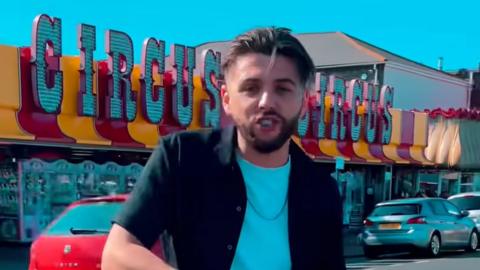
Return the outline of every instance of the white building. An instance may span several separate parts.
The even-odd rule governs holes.
[[[296,35],[311,56],[317,69],[328,74],[334,74],[346,79],[361,78],[367,80],[389,85],[394,88],[394,108],[410,110],[414,108],[418,110],[440,108],[469,108],[469,97],[470,85],[467,80],[461,79],[450,74],[427,66],[397,55],[348,35],[340,32],[302,34]],[[210,49],[220,52],[222,56],[226,55],[230,41],[223,42],[210,42],[197,46],[197,63],[200,63],[200,57],[203,50]]]

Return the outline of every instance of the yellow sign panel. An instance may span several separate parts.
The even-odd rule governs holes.
[[[21,104],[20,97],[21,88],[20,77],[20,52],[18,48],[5,46],[0,46],[0,57],[1,61],[0,66],[0,131],[2,138],[10,139],[33,140],[36,138],[24,131],[20,126],[17,119],[17,113],[20,109]]]

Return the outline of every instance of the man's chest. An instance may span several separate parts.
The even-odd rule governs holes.
[[[239,243],[248,205],[247,196],[247,189],[243,177],[238,166],[233,165],[228,167],[214,166],[207,167],[202,171],[185,170],[178,176],[182,177],[177,182],[175,200],[176,208],[174,237],[191,251],[197,259],[223,257],[226,264],[230,264],[233,260]],[[331,217],[331,210],[328,203],[328,199],[332,192],[324,189],[320,183],[316,183],[305,179],[291,178],[287,193],[287,206],[289,210],[287,217],[287,238],[294,258],[319,245],[322,241],[323,235],[329,230],[325,225]],[[206,259],[203,263],[207,265],[211,262]]]
[[[238,166],[233,165],[229,167],[213,166],[208,170],[196,173],[187,170],[182,174],[181,187],[177,195],[177,211],[182,220],[183,225],[193,228],[199,228],[205,232],[217,233],[229,230],[224,228],[230,228],[237,233],[243,221],[248,201],[248,195],[253,193],[247,191],[248,187]],[[285,202],[294,218],[291,222],[301,226],[305,223],[314,224],[320,226],[323,218],[327,217],[330,210],[328,206],[329,191],[324,189],[319,183],[292,178],[287,186]],[[262,193],[263,201],[268,200],[269,194]]]

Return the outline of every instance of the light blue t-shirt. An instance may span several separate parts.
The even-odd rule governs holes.
[[[288,207],[287,198],[290,168],[290,157],[286,164],[281,167],[273,168],[265,168],[257,166],[245,160],[237,153],[237,161],[242,172],[246,188],[248,201],[244,220],[231,269],[232,270],[287,270],[291,269],[291,264],[288,233]]]

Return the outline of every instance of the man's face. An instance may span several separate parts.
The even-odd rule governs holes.
[[[305,114],[307,107],[307,92],[302,84],[294,61],[281,55],[274,57],[257,53],[250,53],[238,57],[235,62],[229,69],[226,75],[226,84],[222,90],[222,100],[225,111],[234,121],[241,135],[251,147],[262,153],[271,153],[284,145],[296,129],[299,118]]]

